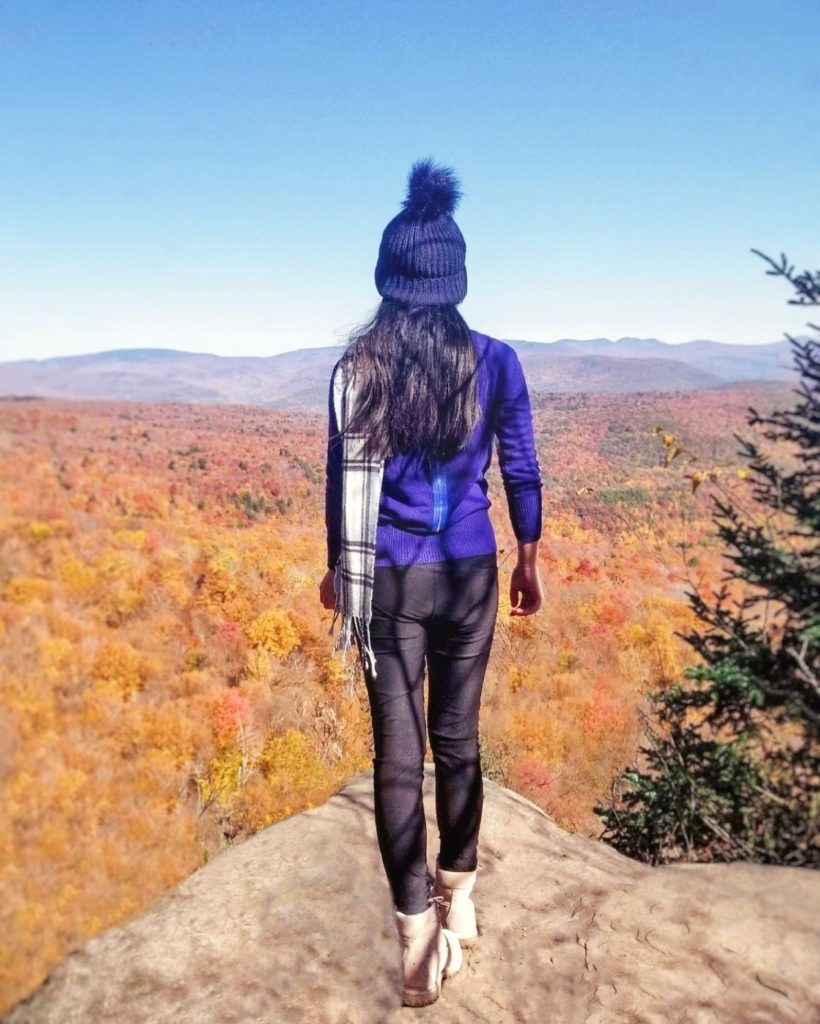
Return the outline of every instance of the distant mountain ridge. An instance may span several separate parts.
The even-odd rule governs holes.
[[[162,348],[139,348],[0,363],[0,396],[36,396],[81,399],[125,399],[174,402],[248,404],[285,409],[322,409],[326,406],[329,375],[344,346],[338,345],[294,351],[270,356],[224,356]],[[760,345],[732,345],[703,339],[674,345],[659,340],[627,337],[614,341],[604,338],[586,340],[562,339],[553,342],[509,341],[519,354],[532,392],[604,392],[631,393],[639,391],[699,390],[750,381],[789,381],[796,377],[787,340]]]
[[[585,340],[562,339],[548,344],[554,355],[579,356],[600,356],[613,358],[646,360],[651,359],[667,360],[686,365],[716,378],[713,385],[752,380],[790,380],[794,375],[790,345],[785,340],[759,345],[733,345],[707,340],[695,340],[673,345],[653,338],[645,339],[626,337],[614,341],[604,338]],[[511,341],[523,359],[540,344],[524,341]]]

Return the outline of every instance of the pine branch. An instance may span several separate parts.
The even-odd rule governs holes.
[[[785,278],[791,283],[798,295],[796,299],[788,300],[789,304],[802,305],[820,305],[820,271],[812,272],[807,270],[796,274],[794,265],[790,264],[785,254],[781,254],[780,261],[776,261],[760,251],[752,248],[751,252],[760,257],[773,268],[765,272],[771,276],[781,276]]]

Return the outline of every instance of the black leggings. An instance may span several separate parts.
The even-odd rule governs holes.
[[[376,567],[370,640],[376,657],[377,678],[365,673],[374,731],[374,787],[376,824],[379,846],[396,908],[405,913],[424,912],[432,880],[427,864],[426,826],[422,798],[425,727],[423,681],[426,660],[429,687],[427,723],[436,771],[436,811],[440,842],[439,863],[444,870],[469,871],[476,868],[483,795],[478,736],[479,705],[498,607],[498,573],[495,553],[442,562],[396,567]]]

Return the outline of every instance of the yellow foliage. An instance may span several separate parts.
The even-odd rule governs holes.
[[[253,648],[247,652],[246,668],[246,672],[249,677],[264,682],[269,681],[272,671],[271,654],[263,648]]]
[[[578,657],[575,651],[564,647],[558,654],[556,662],[558,672],[563,673],[571,671],[577,666],[578,661]]]
[[[22,742],[32,737],[42,737],[54,727],[55,717],[54,696],[50,687],[41,687],[39,679],[11,676],[4,680],[4,703],[14,714],[17,720],[17,729],[18,737]]]
[[[304,792],[314,791],[320,787],[326,774],[326,767],[318,757],[308,736],[297,729],[288,729],[285,733],[269,739],[258,760],[258,766],[267,780],[281,784],[286,782]]]
[[[231,548],[221,548],[211,555],[207,564],[207,572],[201,588],[200,601],[209,605],[220,605],[235,599],[239,590],[238,578],[241,561],[235,549]]]
[[[146,539],[146,531],[139,529],[137,530],[120,530],[114,533],[114,540],[122,546],[136,550],[143,550]]]
[[[553,539],[564,539],[581,545],[592,544],[596,543],[600,538],[597,532],[593,529],[584,528],[577,519],[565,517],[553,517],[545,516],[543,524],[543,534]]]
[[[117,920],[122,920],[130,916],[140,909],[140,902],[132,896],[123,896],[117,903],[114,909],[114,913]]]
[[[214,803],[222,809],[227,809],[241,790],[247,771],[246,759],[242,751],[230,745],[225,745],[215,757],[210,761],[206,775],[195,779],[204,805]]]
[[[143,687],[147,672],[143,657],[129,642],[116,640],[105,643],[98,652],[93,668],[96,688],[101,691],[120,695],[126,699]]]
[[[141,581],[127,581],[120,578],[116,578],[108,583],[98,606],[99,612],[107,618],[112,618],[118,623],[137,612],[145,603],[145,594],[143,590]],[[132,582],[138,585],[130,585]]]
[[[98,562],[98,568],[104,574],[116,577],[129,574],[131,564],[126,556],[121,552],[109,548],[100,558]]]
[[[507,586],[503,586],[499,598],[499,608],[497,620],[497,624],[500,630],[507,633],[509,640],[513,642],[522,639],[533,638],[538,630],[538,625],[533,616],[514,616],[510,614],[511,605]],[[522,652],[518,649],[513,656],[520,657]]]
[[[323,668],[323,672],[325,683],[331,688],[342,686],[349,681],[349,674],[348,669],[341,659],[332,657],[327,659],[324,663]]]
[[[159,582],[164,590],[179,609],[185,607],[191,602],[192,594],[190,586],[186,578],[186,572],[187,568],[175,550],[163,546],[159,551],[154,552],[152,560],[154,566],[151,576],[152,581]]]
[[[43,579],[20,576],[12,579],[7,583],[3,591],[3,597],[10,602],[26,606],[30,606],[41,601],[47,597],[51,589],[50,581]]]
[[[300,640],[299,635],[289,615],[278,609],[269,609],[252,622],[246,629],[246,634],[252,646],[268,651],[278,658],[284,658],[299,646]]]
[[[47,637],[39,640],[40,663],[48,679],[53,682],[58,680],[73,650],[73,644],[66,637]]]
[[[140,749],[144,750],[160,764],[170,764],[179,769],[194,759],[197,750],[205,744],[206,726],[192,715],[185,705],[167,701],[160,706],[148,705],[142,708],[139,718],[134,724],[133,739]]]
[[[61,914],[67,910],[70,910],[75,905],[80,892],[76,886],[69,882],[61,887],[55,898],[55,905],[57,912]]]
[[[618,642],[624,647],[637,647],[639,648],[649,646],[651,639],[645,627],[639,623],[635,622],[630,622],[621,627],[617,632]]]
[[[259,558],[257,565],[259,571],[271,584],[280,584],[283,576],[285,575],[288,569],[289,563],[286,557],[279,553],[268,551],[264,557]]]
[[[512,714],[508,739],[513,742],[520,754],[534,755],[545,764],[560,764],[564,759],[568,746],[572,741],[572,736],[568,734],[566,721],[552,710],[546,715],[538,715],[527,709],[516,709]]]
[[[31,773],[24,769],[11,776],[10,780],[5,784],[3,797],[5,806],[11,816],[19,808],[24,807],[32,799],[32,795],[37,792],[40,787],[40,780],[33,777]]]
[[[95,569],[83,563],[75,555],[69,555],[59,567],[58,572],[59,577],[69,594],[80,594],[90,591],[97,582],[97,573]]]
[[[61,860],[72,847],[70,831],[65,821],[51,820],[44,823],[40,836],[39,850],[53,864]]]
[[[508,674],[508,678],[509,692],[514,694],[523,687],[530,687],[535,681],[535,677],[531,669],[515,664],[510,667]]]
[[[39,543],[48,539],[52,536],[53,532],[52,526],[48,522],[36,521],[31,523],[29,528],[31,536],[35,543]]]
[[[85,772],[79,769],[67,769],[57,775],[48,792],[48,800],[51,824],[56,827],[61,822],[69,822],[77,816],[80,804],[79,798],[88,787],[89,777]],[[55,831],[50,837],[53,842],[59,841],[59,831]]]
[[[224,548],[219,550],[211,558],[208,563],[208,571],[215,573],[235,574],[240,567],[240,559],[235,549],[231,548]]]

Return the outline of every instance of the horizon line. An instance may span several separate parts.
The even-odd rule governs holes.
[[[133,346],[42,357],[34,357],[0,360],[0,366],[15,363],[42,363],[50,361],[73,359],[129,352],[164,353],[197,356],[207,356],[220,359],[247,359],[266,360],[308,351],[345,348],[345,341],[328,345],[308,345],[262,356],[254,354],[243,355],[175,348],[166,346]],[[645,337],[626,335],[613,339],[601,335],[593,337],[583,338],[562,337],[547,341],[539,341],[523,338],[498,338],[508,344],[552,345],[567,342],[583,344],[594,342],[605,342],[614,345],[627,341],[656,343],[674,348],[701,343],[714,344],[734,348],[740,347],[761,348],[789,341],[789,336],[766,342],[729,342],[706,338],[696,338],[681,342],[669,342],[653,336]],[[804,339],[805,335],[793,335],[799,340]]]

